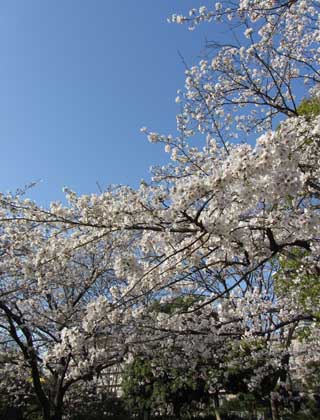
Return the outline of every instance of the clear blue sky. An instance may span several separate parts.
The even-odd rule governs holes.
[[[147,179],[150,165],[164,162],[167,157],[159,146],[150,145],[138,129],[145,125],[156,131],[167,133],[175,130],[175,118],[178,108],[174,101],[177,89],[184,86],[184,68],[178,55],[178,49],[190,64],[195,63],[206,36],[213,29],[207,24],[191,34],[185,27],[168,24],[165,19],[173,12],[184,11],[201,5],[202,1],[190,0],[27,0],[4,0],[0,6],[0,133],[1,144],[0,191],[14,190],[33,180],[43,180],[30,195],[42,204],[62,198],[61,188],[66,185],[80,193],[97,192],[96,180],[103,186],[121,183],[137,186],[141,178]]]

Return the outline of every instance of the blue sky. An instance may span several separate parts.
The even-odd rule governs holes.
[[[41,183],[29,194],[42,204],[62,198],[61,188],[66,185],[80,193],[97,192],[96,180],[103,186],[121,183],[137,186],[142,178],[147,179],[150,165],[164,163],[167,157],[160,147],[149,144],[139,130],[142,125],[163,133],[173,132],[175,128],[175,115],[179,111],[174,101],[177,89],[184,86],[184,68],[178,55],[178,49],[190,64],[196,62],[206,36],[212,29],[208,24],[191,33],[185,27],[168,24],[165,19],[172,13],[187,10],[201,5],[201,1],[189,0],[89,0],[66,0],[62,1],[42,0],[6,0],[0,4],[0,135],[1,142],[0,191],[14,190],[31,181],[42,179]]]

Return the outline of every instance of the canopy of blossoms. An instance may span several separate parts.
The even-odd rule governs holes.
[[[161,342],[168,355],[172,345],[179,350],[173,359],[166,357],[166,364],[189,365],[200,357],[224,366],[229,363],[221,357],[232,345],[260,338],[264,343],[260,350],[269,361],[268,368],[277,370],[288,353],[295,329],[301,322],[310,321],[315,335],[319,318],[319,301],[313,297],[301,299],[301,285],[313,284],[320,272],[319,196],[320,192],[320,118],[316,113],[302,112],[300,105],[303,97],[319,98],[320,25],[318,0],[242,0],[236,4],[216,3],[212,10],[204,6],[185,15],[173,15],[170,21],[194,28],[203,21],[230,26],[234,33],[226,45],[209,43],[206,57],[197,65],[186,70],[186,85],[176,98],[182,109],[177,118],[177,135],[162,135],[143,128],[150,141],[163,143],[172,160],[171,164],[153,170],[153,180],[135,189],[123,185],[98,194],[80,196],[66,188],[67,206],[54,201],[47,210],[21,196],[1,195],[0,317],[3,347],[19,354],[15,368],[23,373],[29,368],[32,386],[44,410],[44,418],[60,419],[65,395],[75,383],[92,379],[110,365],[123,361],[126,354],[155,352],[152,342]],[[171,305],[184,297],[192,297],[192,303],[168,314],[154,310],[154,304]],[[250,387],[259,387],[266,372],[258,371],[250,380]],[[215,379],[210,385],[216,393],[225,385]],[[56,390],[54,402],[48,396],[48,388]],[[21,383],[28,389],[28,379],[22,379]],[[11,365],[7,359],[4,371]]]

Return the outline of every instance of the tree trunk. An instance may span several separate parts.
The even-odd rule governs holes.
[[[214,412],[216,420],[221,420],[221,417],[219,411],[219,399],[217,395],[214,395],[214,400],[213,398],[214,406]]]
[[[174,415],[177,420],[181,419],[181,406],[182,408],[181,404],[175,404],[174,403],[173,408]]]
[[[48,406],[43,409],[43,420],[62,420],[62,409],[58,408],[59,409],[54,410],[53,414]]]
[[[214,412],[216,420],[221,420],[221,417],[219,412],[217,408],[215,406],[214,411]]]
[[[43,420],[49,420],[51,419],[50,412],[50,408],[49,404],[43,404],[42,407],[42,414]]]
[[[56,413],[51,416],[50,419],[51,420],[62,420],[62,413],[60,412],[61,413]]]
[[[52,414],[54,415],[50,417],[50,420],[62,420],[62,413],[54,413],[56,414]]]
[[[57,382],[54,387],[53,389],[53,393],[50,395],[54,395],[54,398],[52,399],[51,412],[50,420],[62,420],[63,403],[64,391],[63,391],[61,386],[58,386],[62,384],[60,384]]]
[[[270,402],[271,410],[272,420],[279,420],[280,418],[279,416],[277,402],[274,393],[272,392],[270,396]]]

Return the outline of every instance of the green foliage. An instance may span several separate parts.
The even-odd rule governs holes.
[[[281,415],[281,419],[284,420],[319,420],[320,416],[320,407],[318,402],[311,398],[308,399],[308,400],[304,402],[304,406],[296,412],[292,410],[288,409],[286,410],[282,410]]]
[[[229,353],[226,357],[226,362],[224,388],[227,392],[235,395],[244,393],[250,396],[250,391],[248,387],[250,380],[255,374],[255,370],[262,366],[267,366],[268,370],[264,377],[261,379],[260,387],[256,387],[250,398],[254,398],[258,401],[269,395],[270,392],[275,388],[279,375],[279,371],[270,364],[270,358],[266,349],[266,343],[263,339],[255,338],[251,338],[246,340],[241,340],[241,342],[234,342]]]
[[[314,360],[307,362],[307,368],[305,376],[303,380],[307,387],[308,391],[310,391],[315,394],[320,396],[320,360],[318,359],[319,360]]]
[[[320,114],[320,99],[318,98],[310,98],[308,99],[304,99],[300,104],[297,109],[297,112],[299,116],[304,116],[308,119],[309,119],[316,116]]]
[[[73,408],[72,412],[69,420],[126,420],[130,417],[125,407],[124,401],[119,398],[113,398],[107,395],[102,395],[102,397],[95,399],[91,397],[84,398],[82,403],[74,409]]]
[[[210,397],[204,380],[192,369],[185,371],[175,368],[169,368],[164,371],[157,371],[157,368],[152,368],[152,364],[157,362],[137,357],[134,361],[127,366],[123,380],[122,386],[124,397],[128,404],[129,410],[138,414],[146,410],[152,412],[159,410],[165,412],[170,405],[173,409],[177,419],[181,413],[185,413],[183,418],[188,418],[189,413],[191,415],[199,402],[208,402]]]
[[[275,281],[275,287],[276,293],[280,296],[292,296],[297,303],[308,313],[312,314],[313,317],[320,320],[320,287],[319,276],[314,273],[307,273],[304,269],[304,275],[300,274],[300,268],[307,263],[304,259],[308,256],[307,251],[303,251],[299,249],[293,249],[289,255],[280,257],[279,260],[279,269],[274,277]],[[308,327],[303,327],[300,331],[301,338],[307,338],[309,330]]]
[[[141,412],[144,410],[149,410],[153,404],[155,396],[153,387],[154,379],[151,367],[151,363],[149,360],[140,358],[135,358],[133,362],[127,365],[122,382],[122,388],[125,399],[129,408],[135,411]],[[160,390],[158,390],[158,391],[160,395]]]
[[[178,312],[182,312],[186,311],[196,302],[202,299],[201,297],[193,295],[188,295],[184,296],[180,296],[176,297],[173,301],[164,303],[160,303],[159,301],[155,301],[151,306],[150,310],[151,312],[160,313],[165,313],[169,315],[171,315]]]
[[[228,399],[224,400],[219,410],[222,418],[224,419],[229,417],[236,419],[256,419],[260,415],[267,415],[269,409],[268,402],[260,401],[250,393],[239,393],[239,394]]]

